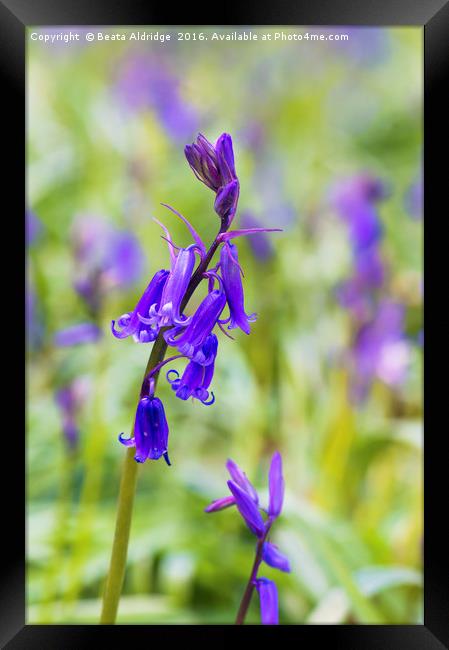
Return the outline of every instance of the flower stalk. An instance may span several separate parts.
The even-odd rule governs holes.
[[[271,525],[266,527],[266,531],[262,539],[258,540],[256,548],[256,553],[252,570],[241,601],[235,623],[237,625],[241,625],[243,624],[249,607],[254,589],[258,571],[263,558],[262,556],[263,546],[267,538]]]
[[[123,466],[118,502],[116,524],[109,570],[105,587],[100,622],[102,624],[114,624],[116,620],[119,602],[125,574],[128,548],[139,465],[134,459],[134,449],[128,447]],[[197,269],[193,274],[181,305],[181,311],[183,311],[201,280],[219,244],[218,236],[223,232],[223,225],[214,241]],[[159,333],[154,343],[144,374],[142,385],[143,392],[147,377],[164,359],[168,345],[163,335],[167,328],[162,328]],[[159,373],[158,369],[152,376],[155,389]]]
[[[119,436],[119,442],[128,447],[120,487],[115,533],[109,570],[104,591],[101,623],[110,624],[115,622],[125,574],[127,553],[139,464],[149,459],[156,460],[163,456],[169,466],[168,439],[169,430],[162,401],[154,395],[161,368],[168,362],[186,356],[190,361],[181,379],[169,380],[171,372],[180,377],[177,371],[170,371],[167,376],[177,397],[184,400],[191,396],[200,400],[203,405],[210,406],[216,401],[213,393],[208,391],[213,375],[218,342],[213,329],[230,321],[228,329],[239,326],[245,333],[249,333],[248,320],[255,320],[256,315],[247,316],[244,310],[244,298],[236,247],[230,240],[253,232],[279,229],[228,230],[236,213],[239,194],[239,183],[235,170],[231,136],[223,133],[214,146],[200,133],[195,144],[186,146],[185,152],[188,162],[197,177],[215,193],[214,209],[220,218],[220,229],[208,250],[194,228],[179,212],[165,205],[186,224],[195,242],[188,247],[180,248],[173,243],[167,228],[161,223],[169,249],[171,264],[170,270],[162,269],[155,274],[134,309],[111,323],[112,334],[118,339],[131,337],[139,344],[154,343],[143,377],[133,430],[130,437]],[[204,279],[208,282],[208,293],[194,315],[186,317],[183,312],[195,290]],[[216,267],[208,271],[208,267],[221,244],[226,250]],[[168,346],[176,347],[180,353],[164,361]],[[230,311],[230,317],[224,321],[219,318],[227,303]],[[200,262],[194,271],[196,254],[200,255]],[[221,278],[216,272],[221,266]],[[214,289],[214,281],[218,281],[218,288]]]

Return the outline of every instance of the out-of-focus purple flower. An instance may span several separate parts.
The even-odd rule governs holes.
[[[383,284],[385,275],[385,269],[379,252],[376,245],[367,249],[361,254],[356,256],[354,260],[354,268],[352,277],[341,283],[337,290],[337,296],[342,306],[351,311],[357,321],[362,322],[371,316],[374,306],[374,291],[381,288]]]
[[[34,243],[34,242],[42,231],[42,225],[40,221],[36,215],[32,210],[27,209],[25,212],[26,238],[26,241],[28,246]]]
[[[274,255],[274,248],[269,237],[268,237],[266,233],[260,233],[248,236],[248,242],[255,258],[261,262],[268,262]],[[259,228],[263,227],[263,224],[251,214],[246,213],[241,216],[240,221],[242,228]]]
[[[367,174],[361,174],[340,182],[333,192],[332,201],[343,221],[347,224],[352,247],[356,254],[363,251],[371,246],[381,238],[383,229],[374,204],[386,196],[386,190],[383,184],[377,179]]]
[[[278,594],[276,584],[271,580],[261,577],[254,582],[259,595],[260,603],[261,621],[263,625],[276,625],[279,623],[278,600]]]
[[[404,306],[389,300],[384,300],[380,305],[374,318],[359,329],[351,353],[351,359],[353,370],[351,390],[351,396],[356,403],[364,400],[375,377],[390,386],[398,386],[404,381],[410,360],[410,347],[404,335],[403,329],[404,323]]]
[[[274,568],[278,569],[284,572],[290,572],[290,564],[288,558],[280,552],[277,546],[269,542],[265,542],[263,546],[262,557],[264,562],[270,566]]]
[[[102,334],[102,330],[96,325],[92,323],[86,322],[65,328],[57,332],[54,337],[54,342],[57,347],[66,347],[80,344],[97,342],[101,338]]]
[[[168,455],[168,440],[169,430],[163,405],[160,399],[152,395],[141,398],[137,408],[134,427],[134,435],[128,439],[124,438],[124,433],[120,434],[119,441],[127,447],[131,446],[136,448],[135,460],[140,463],[144,463],[147,459],[158,460],[162,455],[169,466],[170,462]]]
[[[222,248],[220,258],[220,264],[222,275],[223,283],[230,312],[229,319],[222,321],[223,324],[229,321],[228,329],[233,329],[238,327],[246,334],[250,334],[250,327],[249,323],[256,321],[256,314],[246,315],[244,307],[244,294],[241,276],[241,270],[238,261],[238,255],[237,246],[231,242],[227,242]]]
[[[405,196],[405,206],[412,218],[419,220],[423,218],[423,179],[421,174],[420,176],[410,187],[407,192]]]
[[[168,67],[166,62],[158,59],[133,56],[127,62],[121,73],[117,86],[117,90],[124,103],[127,107],[137,111],[148,109],[154,110],[157,117],[169,137],[178,142],[190,138],[197,129],[198,121],[197,110],[183,98],[180,80],[176,76]]]
[[[190,166],[198,179],[216,193],[214,208],[227,228],[232,221],[236,212],[239,195],[239,182],[236,174],[235,167],[232,139],[229,134],[223,133],[218,139],[214,146],[200,133],[195,143],[185,146],[185,155]]]
[[[247,147],[256,155],[260,155],[264,149],[267,141],[266,129],[264,124],[262,122],[252,119],[244,127],[239,134],[239,138],[243,143]]]
[[[340,216],[348,228],[353,255],[353,275],[337,288],[337,296],[342,306],[348,309],[359,323],[371,317],[375,301],[374,292],[381,287],[384,281],[385,271],[382,259],[378,248],[382,235],[383,230],[375,204],[386,196],[386,190],[383,184],[376,178],[366,173],[362,173],[340,182],[332,192],[332,201]]]
[[[40,311],[37,296],[27,277],[25,300],[26,326],[26,337],[28,346],[33,350],[39,348],[43,341],[44,333],[44,323]]]
[[[90,383],[86,377],[80,377],[56,391],[55,399],[61,413],[63,434],[70,450],[74,450],[77,446],[79,439],[79,432],[78,420],[79,412],[88,397]]]
[[[153,277],[133,311],[125,314],[120,317],[117,322],[121,330],[116,330],[114,319],[111,323],[111,331],[115,337],[121,339],[133,336],[134,340],[139,343],[151,342],[155,340],[159,331],[158,321],[157,318],[150,318],[150,309],[153,307],[159,308],[161,298],[165,284],[169,275],[168,270],[159,270]]]
[[[98,310],[104,295],[112,289],[117,288],[126,288],[133,285],[140,277],[144,268],[145,258],[138,240],[130,233],[118,230],[104,219],[97,217],[81,216],[76,218],[72,231],[72,238],[76,268],[74,287],[77,292],[94,312]]]

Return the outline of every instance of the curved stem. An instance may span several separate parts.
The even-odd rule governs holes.
[[[263,537],[258,540],[256,548],[256,555],[248,582],[240,604],[235,623],[237,625],[243,624],[250,604],[259,567],[262,561],[262,556],[263,546],[269,533],[272,523],[272,519],[270,518],[267,523]]]
[[[235,623],[236,625],[240,625],[244,623],[244,620],[251,601],[252,594],[255,586],[254,582],[257,576],[258,569],[260,565],[262,558],[261,556],[262,552],[263,540],[259,540],[257,546],[256,555],[249,579],[238,611]]]
[[[129,448],[125,456],[118,500],[116,523],[109,570],[104,590],[102,610],[100,624],[115,624],[120,597],[124,580],[132,516],[139,464],[134,461],[134,448]],[[150,371],[155,390],[160,369],[166,353],[167,347],[163,334],[168,328],[161,329],[154,343],[143,377],[141,392],[145,389],[147,377]],[[193,274],[181,305],[181,311],[185,308],[193,293],[200,283],[219,244],[218,235],[223,231],[222,227],[211,246]]]

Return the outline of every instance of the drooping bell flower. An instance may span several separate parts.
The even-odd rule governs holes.
[[[288,559],[285,555],[281,553],[276,545],[266,541],[263,545],[262,556],[263,561],[270,566],[284,572],[290,572],[290,564]]]
[[[239,182],[236,174],[232,142],[232,137],[224,132],[213,146],[202,134],[198,135],[196,142],[185,147],[185,154],[190,166],[198,179],[217,194],[214,207],[224,224],[228,227],[236,212],[239,195]]]
[[[205,405],[213,405],[215,398],[212,392],[209,400],[209,393],[208,389],[212,380],[214,368],[212,364],[207,366],[203,366],[191,360],[186,367],[181,378],[179,378],[179,373],[173,369],[167,373],[167,378],[178,399],[186,400],[190,397],[197,399]],[[175,375],[176,379],[171,379],[171,374]]]
[[[188,319],[180,314],[180,306],[191,278],[195,262],[195,253],[196,245],[194,244],[185,249],[181,249],[176,257],[172,268],[163,289],[159,307],[153,305],[150,311],[150,316],[157,319],[159,327],[170,325],[185,325]]]
[[[278,594],[276,584],[272,581],[263,577],[255,580],[255,585],[259,595],[260,603],[261,621],[263,625],[277,625],[279,622],[278,599]]]
[[[238,253],[236,245],[229,241],[222,248],[220,258],[220,263],[221,271],[225,293],[230,312],[228,329],[240,328],[246,334],[250,334],[250,327],[249,323],[256,321],[256,314],[247,315],[244,308],[244,292],[241,277],[241,271],[238,262]]]
[[[154,276],[133,311],[123,315],[118,320],[118,326],[122,329],[116,330],[114,319],[111,324],[111,328],[113,335],[117,338],[122,339],[132,335],[136,342],[143,343],[154,341],[157,336],[159,329],[157,318],[150,319],[149,316],[151,307],[158,309],[165,284],[169,275],[169,271],[165,270],[160,270]]]
[[[131,438],[127,439],[123,437],[123,432],[119,437],[119,441],[127,447],[131,446],[136,448],[135,460],[143,464],[147,459],[156,460],[163,456],[167,464],[171,465],[168,455],[168,438],[169,430],[162,401],[157,397],[150,395],[141,398],[138,404],[135,419],[134,430],[134,434]]]
[[[180,353],[192,359],[201,349],[210,335],[226,303],[226,296],[221,286],[219,289],[211,290],[201,303],[185,329],[177,327],[164,333],[165,339],[169,345],[177,347]],[[178,333],[183,329],[182,334]]]
[[[205,341],[202,346],[198,348],[191,358],[195,362],[201,365],[206,366],[213,364],[217,355],[218,347],[218,340],[215,334],[213,333],[206,337]]]

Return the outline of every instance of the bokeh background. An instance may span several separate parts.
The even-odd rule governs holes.
[[[177,399],[162,376],[158,390],[169,418],[171,467],[150,460],[140,468],[127,571],[118,623],[232,623],[253,561],[254,539],[234,509],[206,516],[202,510],[212,500],[226,494],[225,459],[232,457],[266,497],[268,461],[276,448],[283,454],[286,485],[285,509],[271,537],[291,559],[292,574],[281,574],[268,567],[260,573],[278,582],[282,623],[416,623],[422,620],[422,145],[422,29],[288,28],[284,32],[349,34],[349,41],[247,42],[176,41],[165,43],[118,41],[85,43],[83,29],[70,28],[82,36],[79,44],[28,42],[27,337],[27,618],[29,623],[97,623],[100,615],[101,595],[110,556],[121,467],[125,451],[116,439],[120,432],[129,432],[150,347],[111,337],[110,320],[132,309],[155,270],[168,267],[168,249],[152,216],[166,223],[179,246],[191,243],[185,226],[159,203],[167,202],[187,216],[208,242],[218,229],[211,191],[196,180],[184,158],[183,149],[200,131],[213,141],[224,131],[232,134],[241,191],[237,224],[283,227],[283,232],[239,241],[239,257],[245,272],[246,311],[259,313],[249,337],[239,331],[234,342],[221,335],[213,387],[217,401],[211,408]],[[260,621],[256,595],[247,621]],[[39,34],[61,33],[62,28],[40,29]],[[255,28],[257,33],[280,30]]]

